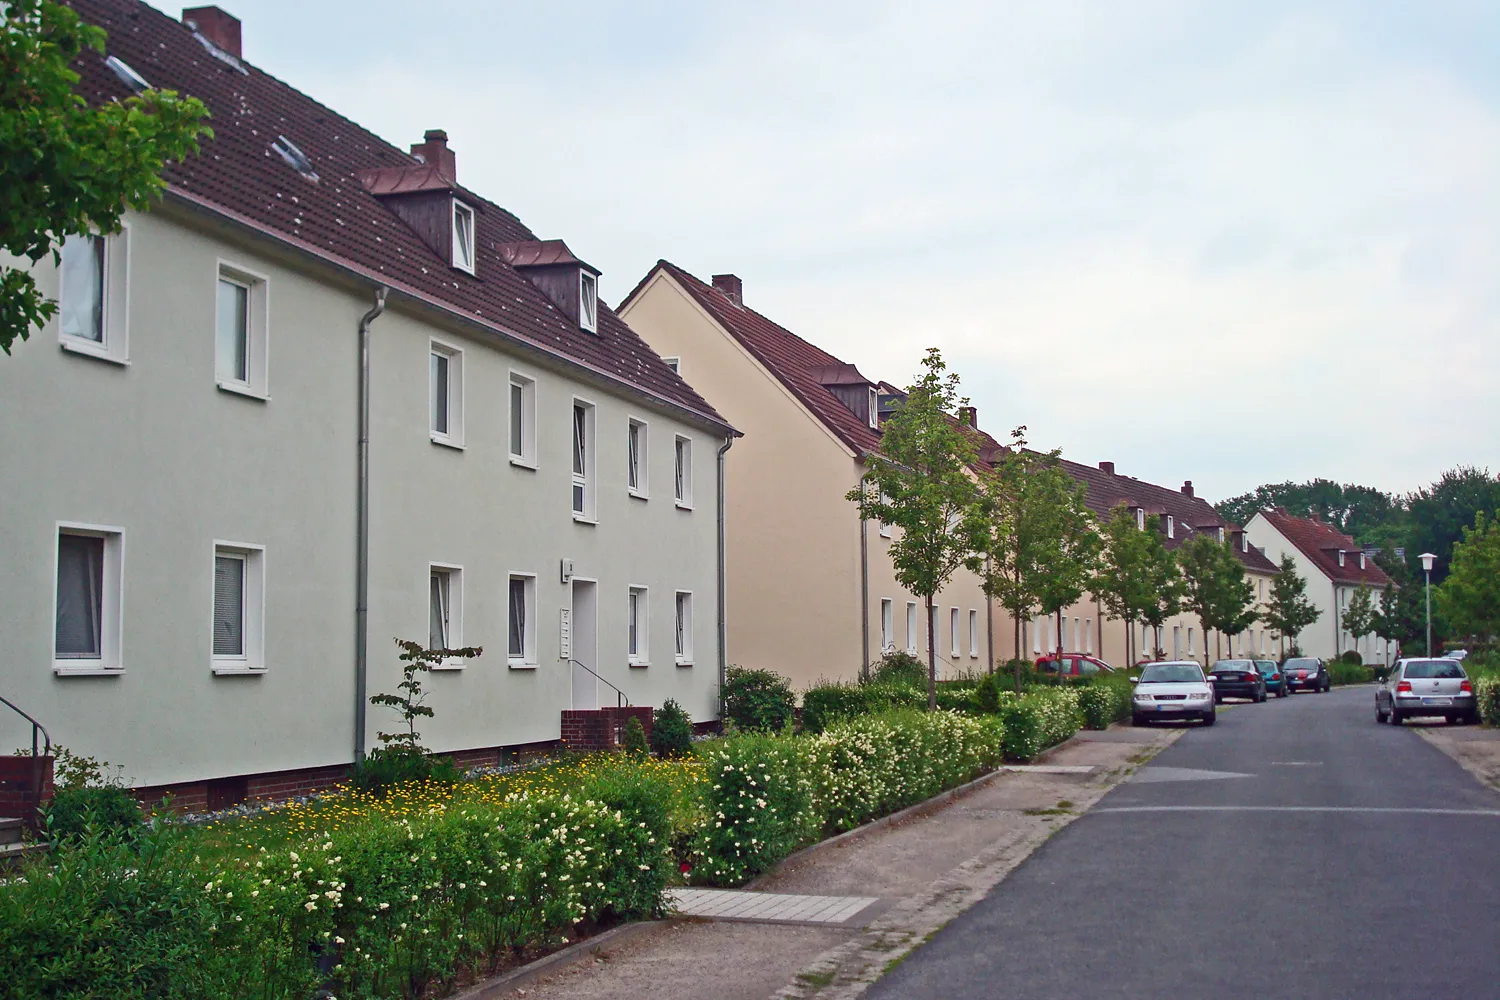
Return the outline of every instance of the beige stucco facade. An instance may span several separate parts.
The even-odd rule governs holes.
[[[878,523],[863,523],[846,494],[858,485],[862,471],[860,457],[668,275],[658,270],[620,309],[620,315],[663,357],[680,359],[680,373],[745,437],[735,443],[728,462],[726,554],[729,662],[743,666],[776,670],[801,691],[822,679],[851,681],[867,663],[880,658],[883,641],[901,650],[913,645],[925,661],[928,630],[921,600],[898,586],[888,552],[893,539],[882,536]],[[976,576],[962,570],[936,599],[939,669],[943,676],[988,668],[987,604]],[[908,639],[907,603],[917,603],[915,634]],[[959,626],[956,656],[951,626],[956,608]],[[977,650],[970,640],[970,615],[977,621]],[[890,601],[889,628],[883,617],[883,601]]]

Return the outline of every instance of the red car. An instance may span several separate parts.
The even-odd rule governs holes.
[[[1116,669],[1107,663],[1091,655],[1072,653],[1065,653],[1060,657],[1056,654],[1048,654],[1038,658],[1036,665],[1037,671],[1049,673],[1058,672],[1058,663],[1060,658],[1062,665],[1062,676],[1084,676],[1105,673],[1113,673]]]

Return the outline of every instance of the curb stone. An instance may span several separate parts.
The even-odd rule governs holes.
[[[607,945],[618,945],[636,937],[648,930],[665,926],[666,920],[652,920],[627,923],[581,941],[496,977],[481,981],[462,992],[452,996],[447,1000],[493,1000],[522,987],[556,969],[582,959],[588,954]]]
[[[1021,827],[929,884],[923,892],[900,901],[857,936],[825,952],[798,973],[791,983],[773,995],[771,1000],[853,1000],[863,994],[869,986],[963,912],[979,902],[1053,834],[1081,816],[1130,772],[1100,774],[1103,780],[1091,787],[1076,811],[1049,823],[1038,819]],[[1163,730],[1169,738],[1154,746],[1152,757],[1174,743],[1186,729]]]

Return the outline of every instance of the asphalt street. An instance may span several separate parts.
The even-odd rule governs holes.
[[[1231,998],[1500,998],[1500,798],[1410,729],[1375,724],[1371,687],[1307,694],[1221,711],[1215,727],[1193,729],[1039,849],[985,900],[952,922],[871,988],[871,998]]]

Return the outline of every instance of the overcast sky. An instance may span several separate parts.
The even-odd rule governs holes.
[[[542,238],[560,237],[603,272],[602,295],[615,304],[660,256],[703,276],[732,270],[744,279],[746,303],[875,377],[906,385],[925,347],[941,346],[994,435],[1027,423],[1033,443],[1169,486],[1190,478],[1213,501],[1270,481],[1326,476],[1404,492],[1458,463],[1500,466],[1500,5],[1489,0],[1197,3],[1160,2],[912,3],[461,3],[456,0],[224,0],[244,22],[245,57],[403,147],[434,126],[448,130],[462,181],[515,212]]]

